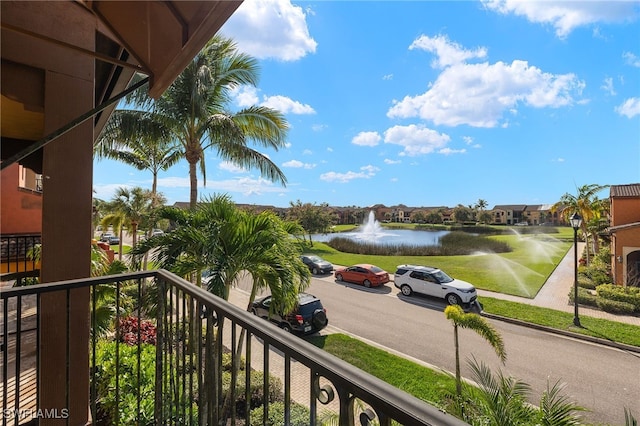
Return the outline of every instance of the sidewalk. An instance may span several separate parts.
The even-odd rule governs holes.
[[[478,290],[479,297],[488,297],[548,308],[573,313],[575,307],[569,303],[568,294],[573,289],[574,281],[574,250],[571,248],[553,272],[535,297],[532,299],[487,291],[483,290]],[[579,316],[585,316],[610,320],[640,326],[640,317],[636,316],[629,316],[612,314],[585,306],[579,304]],[[578,247],[579,253],[582,253],[585,247],[585,242],[579,242]]]

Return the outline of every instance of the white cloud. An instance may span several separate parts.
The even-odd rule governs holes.
[[[207,190],[218,192],[240,193],[246,196],[253,195],[260,195],[266,193],[277,193],[286,192],[287,189],[268,180],[262,178],[242,177],[240,178],[217,181],[207,182]],[[204,194],[199,194],[199,196],[206,195]]]
[[[483,4],[488,8],[503,14],[513,14],[526,17],[531,22],[552,25],[558,37],[563,38],[578,27],[599,23],[606,23],[630,21],[636,18],[638,14],[637,3],[629,1],[574,1],[558,0],[536,1],[510,0],[483,0]]]
[[[255,87],[245,85],[232,89],[231,96],[235,99],[235,103],[240,107],[247,107],[257,105],[259,102],[258,92]]]
[[[128,183],[115,183],[111,184],[93,184],[94,197],[106,201],[110,201],[114,196],[116,192],[119,188],[125,188],[130,189],[136,186]]]
[[[312,130],[318,132],[323,130],[329,127],[325,124],[315,124],[313,125],[312,126]]]
[[[361,146],[374,146],[378,145],[381,140],[381,136],[376,132],[361,132],[353,138],[352,141],[353,144]]]
[[[586,84],[573,74],[555,74],[546,73],[525,61],[515,60],[511,64],[500,62],[493,64],[486,63],[476,64],[458,64],[446,68],[424,94],[413,96],[406,96],[402,101],[395,101],[386,115],[391,118],[409,118],[416,117],[433,122],[438,125],[456,126],[466,124],[475,127],[484,127],[488,128],[500,126],[500,120],[505,112],[512,112],[520,103],[535,108],[550,107],[554,108],[571,105],[575,102],[574,95],[579,95]]]
[[[400,164],[401,162],[401,160],[384,159],[384,163],[387,164],[391,165],[394,164]]]
[[[310,36],[306,21],[306,12],[299,6],[295,6],[288,0],[251,0],[243,2],[224,25],[221,32],[235,41],[241,51],[259,59],[272,58],[287,61],[294,61],[316,51],[317,42]]]
[[[406,126],[395,126],[386,130],[384,134],[385,138],[385,143],[388,143],[402,146],[404,149],[400,155],[414,156],[432,153],[439,149],[444,148],[451,139],[448,135],[439,133],[422,125],[410,125]]]
[[[393,74],[387,74],[382,77],[383,80],[392,80],[393,78]]]
[[[232,173],[243,173],[247,172],[247,170],[232,163],[225,161],[220,163],[219,162],[218,168],[225,171]]]
[[[439,154],[447,155],[458,154],[462,154],[466,153],[466,149],[459,149],[455,150],[450,148],[443,148],[438,151]]]
[[[303,150],[303,155],[312,155],[313,153],[310,149],[307,149]]]
[[[482,58],[486,57],[487,53],[486,48],[478,48],[474,50],[467,50],[463,48],[458,44],[450,41],[446,35],[440,35],[433,37],[423,35],[414,40],[409,47],[410,50],[415,49],[425,50],[436,54],[437,58],[432,63],[433,68],[444,68],[456,64],[466,62],[467,59]]]
[[[316,167],[316,164],[306,163],[296,160],[291,160],[283,163],[282,164],[283,167],[296,168],[312,169]]]
[[[618,114],[626,116],[628,118],[632,118],[640,114],[640,98],[629,98],[621,105],[615,108],[615,110]]]
[[[357,172],[349,171],[345,173],[331,172],[324,173],[320,175],[320,179],[324,181],[331,182],[346,183],[354,179],[367,179],[375,175],[380,169],[376,167],[371,165],[367,165],[360,168],[361,172]]]
[[[551,160],[554,162],[559,162],[561,163],[565,161],[565,159],[561,157],[560,157],[556,159]]]
[[[600,88],[602,89],[610,95],[615,96],[616,92],[613,83],[613,79],[610,77],[606,78],[605,78],[603,83]]]
[[[622,56],[628,64],[634,67],[639,67],[640,69],[640,58],[631,52],[624,52]]]
[[[285,114],[289,113],[296,114],[315,114],[315,110],[310,106],[291,99],[287,97],[279,95],[265,97],[263,102],[260,104],[263,106],[269,107],[280,111]]]

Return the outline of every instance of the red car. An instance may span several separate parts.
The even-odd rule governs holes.
[[[374,265],[368,264],[359,264],[348,267],[335,269],[335,279],[340,282],[343,281],[355,283],[364,285],[365,287],[369,287],[382,285],[390,281],[388,273],[382,269]]]

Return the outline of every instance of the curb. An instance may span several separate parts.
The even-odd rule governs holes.
[[[482,311],[481,316],[521,326],[535,329],[547,332],[590,342],[619,349],[625,351],[632,352],[640,354],[640,347],[611,341],[609,340],[581,334],[549,327],[523,321],[498,315],[487,313]]]

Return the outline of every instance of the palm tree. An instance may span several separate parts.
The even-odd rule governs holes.
[[[577,188],[577,195],[566,193],[561,197],[559,201],[552,206],[551,212],[561,211],[565,222],[569,221],[570,216],[577,212],[582,218],[582,222],[581,229],[587,243],[589,243],[589,234],[588,225],[595,219],[599,219],[601,214],[604,210],[605,202],[597,197],[598,193],[610,186],[608,185],[588,184]],[[587,250],[587,263],[589,263],[589,250]],[[597,242],[594,246],[594,251],[598,247]],[[597,234],[592,237],[597,238]]]
[[[506,376],[500,371],[495,376],[485,364],[479,362],[474,358],[470,363],[473,380],[478,386],[465,385],[466,411],[464,420],[472,424],[479,424],[495,426],[505,426],[533,424],[543,426],[578,426],[582,423],[577,413],[585,409],[573,402],[563,393],[564,385],[557,381],[552,387],[547,382],[547,388],[543,393],[538,407],[528,404],[527,399],[531,391],[530,385],[515,378]]]
[[[278,149],[285,146],[288,124],[281,112],[267,107],[252,106],[232,112],[228,107],[232,90],[244,85],[256,86],[258,81],[258,64],[255,58],[238,51],[233,41],[216,35],[193,60],[161,97],[155,100],[148,97],[145,90],[135,92],[128,101],[142,109],[118,110],[114,112],[114,118],[120,125],[119,140],[103,138],[102,142],[109,149],[116,149],[129,141],[148,138],[174,141],[180,148],[180,154],[189,162],[190,192],[190,208],[194,209],[198,199],[197,186],[197,169],[199,165],[206,186],[205,150],[214,148],[220,158],[243,168],[258,168],[262,174],[271,180],[286,185],[286,179],[282,171],[264,154],[248,146],[249,139],[263,147]]]
[[[140,170],[148,170],[152,172],[153,179],[151,191],[153,195],[157,194],[157,178],[160,171],[165,171],[179,161],[182,157],[179,147],[169,139],[170,135],[165,129],[154,126],[149,118],[122,113],[113,115],[102,132],[94,150],[97,159],[107,158],[119,161],[132,166]],[[130,129],[137,129],[133,133]]]
[[[108,206],[111,213],[103,217],[102,222],[103,227],[112,226],[114,231],[118,233],[120,237],[119,248],[119,260],[122,260],[123,244],[123,228],[127,227],[128,231],[132,236],[134,248],[137,243],[137,236],[138,226],[147,219],[151,211],[151,192],[138,187],[131,189],[121,187],[116,190],[116,193]]]
[[[296,305],[298,293],[309,285],[310,271],[300,260],[298,247],[290,235],[301,232],[299,225],[283,221],[270,211],[257,214],[238,209],[228,196],[214,196],[197,204],[195,209],[186,211],[171,207],[161,208],[161,217],[172,220],[174,227],[171,232],[145,240],[131,251],[136,261],[145,253],[153,250],[152,258],[158,266],[182,276],[194,275],[196,283],[204,286],[211,292],[227,300],[232,286],[245,270],[251,274],[253,284],[247,310],[260,289],[268,287],[280,311],[288,312]],[[231,406],[228,394],[221,410],[224,418]],[[222,336],[223,322],[219,322],[216,336]],[[242,349],[243,335],[238,340],[238,354]],[[206,269],[207,276],[203,284],[202,273]],[[207,335],[214,336],[213,330],[207,329]],[[205,372],[208,381],[213,376]],[[214,411],[206,408],[208,414]]]
[[[487,201],[483,199],[479,199],[476,204],[477,209],[481,210],[479,211],[484,211],[487,207],[488,205]]]
[[[458,332],[458,327],[468,328],[474,331],[484,338],[494,349],[503,364],[506,360],[506,353],[501,335],[482,317],[473,313],[465,313],[459,305],[450,305],[446,307],[444,312],[446,317],[453,322],[454,328],[454,337],[456,372],[456,392],[459,399],[462,393],[461,384],[460,362]]]

